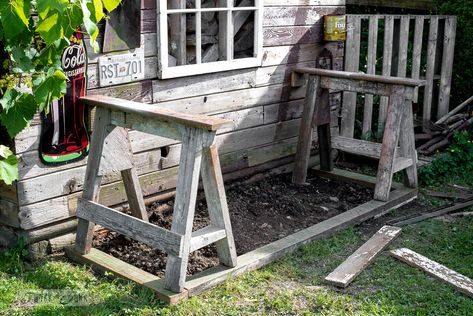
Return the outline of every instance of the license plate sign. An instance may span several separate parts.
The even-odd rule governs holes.
[[[102,87],[126,83],[144,79],[144,52],[138,52],[136,53],[132,53],[99,57],[98,63],[99,67],[99,86]]]

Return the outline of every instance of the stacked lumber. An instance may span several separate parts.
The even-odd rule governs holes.
[[[455,133],[462,131],[473,125],[473,118],[470,113],[460,113],[463,109],[473,101],[473,96],[442,117],[434,123],[430,123],[425,129],[424,133],[416,135],[416,144],[421,144],[417,149],[420,154],[426,155],[430,155],[434,153],[438,150],[448,146],[451,142]]]

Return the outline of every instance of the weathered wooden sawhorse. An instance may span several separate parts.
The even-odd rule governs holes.
[[[233,123],[227,120],[201,115],[189,115],[158,108],[158,106],[102,96],[88,96],[80,100],[91,106],[97,106],[90,150],[85,177],[83,194],[77,205],[78,228],[75,247],[68,250],[70,256],[76,258],[85,257],[91,250],[94,227],[96,223],[168,253],[164,282],[164,288],[178,293],[184,289],[189,253],[216,242],[218,257],[223,265],[234,267],[236,263],[236,253],[218,154],[214,141],[217,128]],[[133,162],[133,157],[128,136],[127,128],[181,141],[182,145],[171,231],[149,223],[140,185]],[[98,204],[98,200],[102,176],[111,172],[121,172],[132,216]],[[192,233],[194,215],[199,179],[201,174],[211,225]]]
[[[307,88],[299,135],[298,143],[294,166],[293,182],[297,184],[305,184],[309,159],[314,125],[317,126],[320,160],[320,169],[324,171],[333,171],[333,162],[331,156],[331,148],[362,156],[379,159],[374,199],[384,201],[388,200],[392,182],[393,174],[399,171],[404,171],[405,185],[412,188],[417,187],[417,171],[416,167],[417,157],[414,141],[414,133],[412,107],[412,103],[415,93],[415,88],[424,85],[424,81],[420,80],[364,74],[360,73],[327,70],[311,68],[301,68],[293,71],[292,86],[300,86],[304,84],[306,75],[308,75]],[[351,102],[353,108],[348,109],[342,108],[342,132],[340,136],[331,136],[330,121],[329,89],[344,91],[344,97],[356,97],[356,92],[384,96],[389,98],[383,136],[382,143],[377,143],[353,138],[353,126],[344,129],[343,124],[355,124],[355,110],[356,102]],[[351,131],[344,135],[343,130]],[[372,115],[371,111],[363,115]]]

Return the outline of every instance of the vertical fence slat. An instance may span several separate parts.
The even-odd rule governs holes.
[[[361,18],[358,16],[347,16],[347,32],[346,49],[345,53],[347,57],[345,60],[345,71],[358,72],[359,70],[359,59],[361,35]],[[357,94],[353,92],[344,92],[343,97],[342,116],[340,134],[345,137],[353,137],[354,131],[356,104],[356,98]]]
[[[426,80],[426,84],[424,94],[423,117],[423,122],[424,130],[428,125],[431,119],[432,104],[433,96],[434,83],[435,65],[437,46],[437,42],[439,19],[437,16],[432,16],[430,20],[429,35],[427,53],[427,61]]]
[[[378,15],[373,15],[375,16],[370,16],[369,21],[368,49],[367,56],[367,74],[376,74],[376,54],[377,50],[378,30]],[[362,136],[371,131],[372,125],[373,101],[373,95],[369,94],[366,94],[363,115],[363,119]]]
[[[408,53],[409,31],[410,20],[409,16],[402,16],[401,19],[399,37],[400,35],[399,42],[398,62],[397,73],[397,77],[406,77],[407,73],[407,63]]]
[[[385,19],[384,42],[383,55],[383,61],[382,76],[391,76],[391,67],[393,48],[393,42],[394,20],[394,16],[386,16]],[[381,97],[380,104],[378,120],[378,124],[377,133],[380,137],[383,131],[386,119],[388,101],[388,97]]]
[[[456,32],[456,26],[457,22],[456,17],[447,17],[445,21],[445,28],[444,41],[442,63],[440,84],[439,99],[438,107],[437,112],[437,119],[441,117],[447,113],[449,109],[449,102],[451,89],[452,69],[454,57],[455,36]]]
[[[413,49],[412,60],[412,64],[411,77],[414,79],[419,79],[420,75],[421,62],[422,46],[424,26],[424,16],[416,16],[415,21],[414,36]],[[413,100],[416,104],[418,101],[418,88],[416,87],[415,91],[415,95]]]

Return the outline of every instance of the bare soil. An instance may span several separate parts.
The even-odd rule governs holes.
[[[342,183],[319,177],[309,171],[307,186],[297,186],[291,183],[291,174],[286,174],[265,178],[255,182],[249,181],[243,181],[227,185],[227,197],[234,236],[238,255],[245,253],[284,237],[346,211],[371,199],[373,193],[371,189],[355,184]],[[95,234],[94,246],[126,262],[158,276],[163,276],[166,263],[166,254],[159,250],[155,249],[117,233],[106,230],[101,230]],[[218,264],[215,247],[209,246],[192,253],[190,257],[187,274],[191,275]],[[172,212],[173,200],[166,203],[155,203],[148,207],[148,211],[150,222],[170,230],[172,219]],[[194,221],[194,230],[205,227],[209,222],[205,201],[198,201]]]

